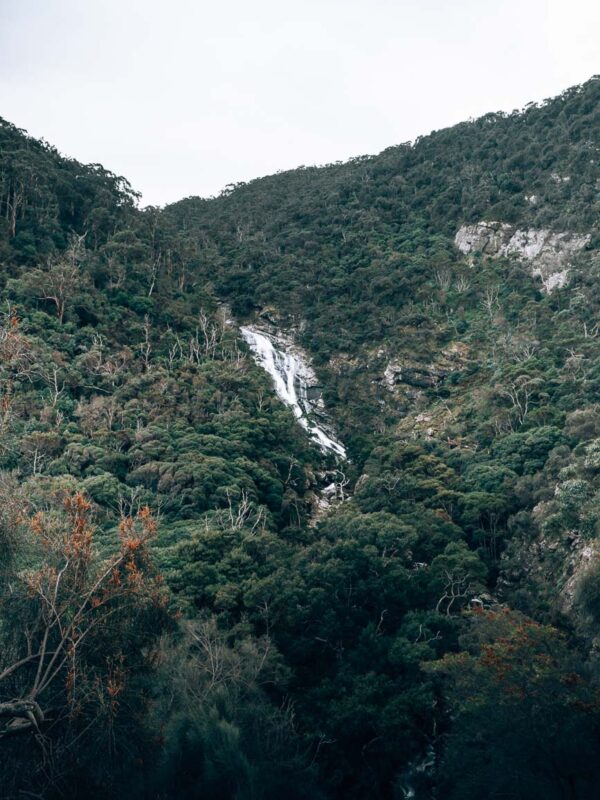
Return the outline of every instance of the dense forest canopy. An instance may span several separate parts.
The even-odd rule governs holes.
[[[233,798],[237,800],[457,798],[595,798],[600,784],[600,677],[596,641],[600,612],[600,361],[599,342],[600,78],[512,114],[490,114],[371,156],[322,167],[303,168],[232,186],[213,199],[188,198],[163,209],[142,207],[128,182],[97,165],[82,165],[0,119],[0,753],[2,798]],[[280,400],[238,331],[245,322],[292,337],[313,361],[332,423],[348,448],[349,461],[319,450]],[[325,509],[322,489],[340,480],[344,496]],[[549,263],[561,280],[544,282]]]

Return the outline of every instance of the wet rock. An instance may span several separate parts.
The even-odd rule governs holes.
[[[386,368],[384,375],[384,380],[386,385],[389,389],[393,389],[399,382],[413,387],[422,388],[431,388],[439,385],[448,374],[447,370],[442,369],[435,367],[419,366],[402,364],[398,362],[390,362]]]
[[[299,423],[323,450],[332,452],[342,459],[346,458],[345,448],[336,438],[330,426],[327,422],[319,384],[308,357],[291,339],[278,331],[276,333],[251,326],[243,326],[239,329],[255,357],[256,362],[271,376],[277,396],[292,409]]]

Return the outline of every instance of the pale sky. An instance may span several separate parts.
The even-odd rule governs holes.
[[[61,152],[85,162],[97,162],[126,177],[143,196],[143,204],[163,204],[191,195],[215,195],[228,183],[246,180],[301,165],[320,164],[373,152],[490,111],[510,110],[551,96],[600,72],[600,4],[599,0],[279,0],[0,0],[0,116],[55,145]]]

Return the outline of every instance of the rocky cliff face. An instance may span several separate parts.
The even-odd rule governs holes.
[[[591,239],[591,235],[565,232],[556,233],[546,229],[519,229],[514,226],[500,222],[479,222],[472,225],[463,225],[457,232],[455,238],[456,247],[464,254],[479,253],[493,258],[513,256],[522,261],[530,264],[532,276],[541,278],[544,289],[549,292],[555,288],[564,286],[567,281],[571,259],[588,245]]]

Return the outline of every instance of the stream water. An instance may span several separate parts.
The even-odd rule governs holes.
[[[266,370],[272,378],[276,393],[281,400],[292,409],[300,425],[306,429],[323,450],[329,450],[339,457],[346,459],[346,448],[334,437],[333,433],[314,419],[318,404],[309,397],[309,388],[317,384],[314,372],[307,362],[295,348],[288,347],[268,334],[250,326],[241,326],[242,335],[252,351],[258,364]]]

